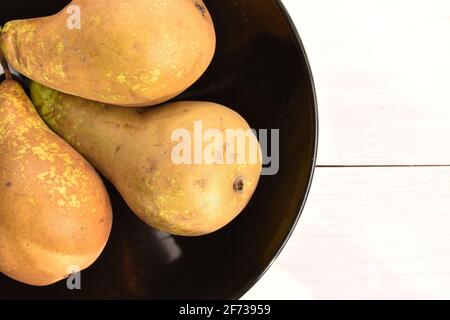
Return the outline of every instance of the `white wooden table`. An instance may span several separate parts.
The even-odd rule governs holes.
[[[317,87],[320,117],[320,136],[318,166],[309,200],[294,235],[276,263],[244,299],[379,299],[450,298],[450,0],[283,0],[299,30],[309,56]]]

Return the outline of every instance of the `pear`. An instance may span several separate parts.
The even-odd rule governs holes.
[[[183,236],[199,236],[214,232],[231,222],[247,205],[257,186],[262,168],[260,145],[246,121],[234,111],[218,104],[205,102],[177,102],[144,109],[128,108],[111,106],[58,92],[34,82],[31,86],[32,98],[39,112],[48,125],[83,155],[108,179],[114,184],[132,210],[149,225],[162,231]],[[231,133],[239,131],[246,136],[238,141]],[[224,134],[229,131],[230,138]]]
[[[109,198],[102,181],[96,172],[82,156],[49,129],[41,119],[19,83],[11,79],[8,71],[7,78],[0,85],[0,272],[18,281],[28,284],[38,286],[50,285],[65,278],[68,274],[88,268],[99,256],[104,248],[110,234],[112,222],[112,212]]]
[[[62,11],[52,16],[25,20],[11,21],[4,26],[1,36],[1,49],[10,65],[19,72],[27,77],[59,91],[110,104],[126,106],[149,106],[164,102],[184,91],[196,81],[205,71],[213,58],[216,42],[214,26],[210,15],[202,0],[74,0]]]

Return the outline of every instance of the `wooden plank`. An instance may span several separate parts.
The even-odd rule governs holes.
[[[296,23],[309,55],[317,86],[320,116],[320,139],[319,164],[324,165],[450,164],[450,1],[446,0],[339,0],[283,0]]]
[[[450,298],[450,168],[318,168],[309,201],[296,231],[274,266],[252,290],[246,295],[244,299],[379,299]]]

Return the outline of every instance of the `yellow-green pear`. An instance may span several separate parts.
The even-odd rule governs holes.
[[[125,108],[106,105],[55,91],[34,82],[31,87],[33,101],[44,120],[61,136],[82,154],[105,176],[115,185],[132,210],[148,224],[160,230],[183,236],[198,236],[214,232],[231,222],[247,205],[257,186],[262,168],[260,144],[244,119],[234,111],[218,104],[205,102],[178,102],[145,109]]]
[[[9,79],[0,84],[0,272],[16,280],[30,285],[41,286],[52,284],[63,279],[69,274],[89,267],[99,256],[104,248],[110,234],[112,222],[112,213],[108,194],[99,176],[87,161],[69,145],[50,130],[42,120],[22,88],[16,81]]]
[[[1,50],[12,67],[27,77],[59,91],[93,100],[116,105],[129,106],[148,106],[164,102],[184,91],[190,86],[204,73],[211,61],[215,50],[216,40],[214,26],[210,15],[204,3],[200,0],[73,0],[67,7],[53,16],[23,20],[11,21],[4,26],[1,36]]]

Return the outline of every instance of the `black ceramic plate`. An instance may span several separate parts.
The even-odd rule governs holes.
[[[52,286],[37,288],[21,284],[0,274],[0,298],[7,299],[53,298],[70,299],[228,299],[239,298],[252,287],[274,260],[288,239],[299,217],[310,186],[315,160],[317,141],[317,113],[313,82],[305,53],[295,29],[282,5],[277,0],[207,0],[206,3],[213,17],[216,26],[218,46],[215,58],[209,69],[199,82],[177,99],[192,99],[213,101],[232,107],[246,118],[253,128],[280,129],[280,169],[277,175],[262,177],[256,192],[249,205],[236,221],[224,229],[212,235],[196,238],[175,237],[154,231],[139,220],[128,208],[115,189],[108,184],[114,210],[114,225],[111,238],[104,253],[92,267],[82,273],[82,289],[69,291],[64,281]],[[64,0],[23,1],[19,0],[2,3],[1,25],[12,19],[37,17],[52,14],[63,8],[70,1]]]

